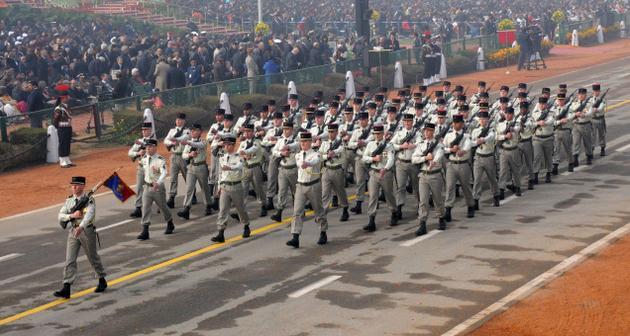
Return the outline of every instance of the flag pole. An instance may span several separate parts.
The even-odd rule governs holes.
[[[114,170],[112,174],[105,179],[100,181],[88,192],[89,196],[93,195],[100,187],[102,187],[105,182],[112,176],[118,174],[116,173],[122,169],[122,166],[121,166]]]

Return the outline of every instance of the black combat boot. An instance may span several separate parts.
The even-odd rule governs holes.
[[[573,159],[573,165],[575,168],[579,167],[579,155],[574,155],[573,157],[574,161]]]
[[[168,208],[173,209],[175,206],[175,196],[170,196],[167,202],[167,206]]]
[[[339,205],[338,197],[335,194],[332,198],[332,207],[338,207]]]
[[[397,226],[398,224],[398,215],[396,211],[395,211],[391,213],[390,222],[389,226]]]
[[[171,220],[167,222],[167,226],[165,231],[164,234],[168,235],[173,233],[175,227],[173,221]]]
[[[587,155],[587,160],[586,164],[588,165],[592,165],[593,155]]]
[[[190,207],[186,207],[181,211],[177,212],[177,215],[181,218],[186,219],[184,220],[189,220],[190,216]]]
[[[538,173],[534,173],[533,185],[534,184],[536,185],[539,184],[539,182]]]
[[[528,190],[534,190],[534,181],[535,180],[532,179],[528,180]]]
[[[402,209],[403,205],[398,205],[396,212],[397,217],[400,221],[403,217],[402,212]]]
[[[569,163],[568,164],[568,172],[573,172],[574,170],[574,166],[572,162],[571,162]]]
[[[212,205],[208,204],[207,204],[205,210],[205,216],[213,215],[212,214],[212,210],[213,212]]]
[[[545,179],[545,183],[549,183],[553,182],[551,180],[551,174],[552,173],[548,172],[547,171]]]
[[[554,162],[552,170],[552,174],[555,176],[558,175],[558,168],[559,164],[555,163]]]
[[[348,221],[349,218],[348,207],[344,207],[343,210],[340,220],[342,222]]]
[[[327,242],[327,233],[325,231],[321,231],[323,232],[320,232],[320,236],[317,242],[317,244],[321,245],[325,245]]]
[[[606,149],[605,151],[606,146],[601,146],[600,155],[602,157],[606,156]]]
[[[362,201],[357,201],[355,206],[354,207],[350,209],[350,211],[356,214],[361,214],[362,212],[361,205]]]
[[[421,221],[419,227],[415,232],[416,237],[417,236],[421,236],[427,234],[426,221]]]
[[[239,217],[238,213],[232,213],[231,212],[230,217],[240,222],[240,215]]]
[[[267,200],[267,210],[274,210],[273,197],[268,197]]]
[[[277,222],[281,222],[282,220],[282,210],[278,209],[276,213],[277,214],[272,215],[271,218],[273,220]]]
[[[66,299],[69,299],[71,295],[71,285],[67,283],[64,283],[62,289],[53,293],[54,296]]]
[[[451,212],[452,208],[453,207],[445,207],[445,213],[444,217],[443,217],[446,222],[451,222],[452,220]]]
[[[475,214],[475,211],[474,206],[472,207],[468,207],[467,214],[467,218],[473,218]]]
[[[439,222],[438,229],[443,231],[446,230],[446,223],[445,218],[441,218],[443,217],[439,218]]]
[[[368,225],[364,226],[363,229],[363,230],[368,232],[372,232],[376,231],[375,218],[375,216],[369,216],[369,221]]]
[[[523,196],[522,195],[520,187],[516,187],[514,192],[517,197]]]
[[[263,204],[261,207],[260,217],[266,217],[267,215],[268,214],[266,205]]]
[[[141,233],[137,237],[137,239],[142,240],[148,240],[149,238],[149,230],[148,226],[144,225]]]
[[[478,211],[480,209],[479,206],[479,201],[480,200],[476,199],[474,201],[474,210]]]
[[[141,218],[142,216],[142,212],[141,207],[136,207],[134,211],[129,215],[129,217],[134,218]]]
[[[251,235],[251,233],[249,225],[244,225],[242,236],[242,238],[249,238]]]
[[[500,195],[495,195],[493,198],[493,206],[495,207],[499,207],[500,205]]]
[[[287,247],[288,246],[291,246],[295,248],[299,248],[299,234],[293,234],[292,237],[292,239],[286,242]]]
[[[219,243],[225,243],[224,230],[219,230],[217,235],[216,236],[211,238],[211,241]]]
[[[108,286],[107,282],[104,277],[100,278],[99,277],[99,282],[94,292],[96,293],[100,293],[105,291],[105,290]]]
[[[499,194],[498,196],[499,200],[504,200],[505,198],[505,189],[501,189],[499,190]]]

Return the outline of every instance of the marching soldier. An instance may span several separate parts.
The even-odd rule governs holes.
[[[337,199],[343,210],[340,221],[347,221],[349,217],[348,208],[349,207],[348,198],[345,189],[345,179],[343,167],[345,149],[343,145],[343,139],[338,134],[339,125],[334,122],[328,125],[328,139],[323,141],[319,151],[323,158],[322,187],[322,202],[324,209],[328,208],[331,197],[334,192]],[[337,206],[334,201],[333,195],[333,206]]]
[[[354,183],[354,174],[355,154],[353,150],[348,147],[349,141],[351,138],[354,131],[356,125],[354,121],[354,112],[352,108],[345,108],[343,115],[344,120],[339,127],[339,134],[343,141],[344,154],[343,165],[343,170],[346,174],[346,178],[347,184]]]
[[[174,208],[174,203],[177,193],[179,173],[181,173],[183,179],[185,180],[187,172],[187,167],[182,155],[184,146],[180,143],[190,137],[190,130],[185,127],[186,119],[186,114],[182,113],[178,113],[175,123],[176,123],[176,127],[170,130],[164,140],[164,144],[171,154],[170,169],[169,173],[171,180],[169,191],[169,198],[166,205],[170,208]]]
[[[206,206],[205,211],[205,215],[207,216],[212,214],[211,194],[207,183],[209,172],[206,160],[206,152],[207,144],[206,140],[201,137],[202,129],[201,124],[193,124],[191,131],[191,139],[182,141],[182,144],[185,146],[181,157],[188,162],[186,183],[187,189],[186,196],[184,202],[184,209],[176,214],[187,221],[190,216],[190,209],[192,202],[192,198],[195,193],[196,184],[199,184],[204,196],[204,201]]]
[[[283,131],[282,127],[283,117],[281,112],[275,112],[273,118],[273,127],[266,132],[265,136],[261,142],[261,146],[265,149],[269,156],[267,172],[267,189],[266,193],[267,197],[267,204],[266,206],[267,210],[274,210],[273,195],[278,194],[278,173],[279,165],[278,167],[279,160],[272,158],[272,154],[271,152],[278,140],[282,135]]]
[[[590,96],[589,103],[591,108],[592,118],[593,140],[593,146],[600,146],[600,156],[605,156],[606,154],[605,147],[606,149],[606,124],[605,119],[606,107],[607,105],[605,100],[601,93],[601,84],[593,84],[592,87],[593,94],[591,98]],[[599,106],[595,106],[598,100],[602,100],[600,101]]]
[[[484,173],[491,188],[493,195],[493,206],[499,207],[499,190],[496,179],[497,175],[495,157],[495,142],[496,136],[492,126],[489,120],[489,113],[486,111],[480,111],[477,116],[481,126],[473,130],[471,134],[472,146],[476,148],[473,163],[474,182],[473,189],[474,206],[475,210],[479,210],[479,201],[481,197],[483,182]]]
[[[215,118],[216,122],[211,125],[206,137],[207,144],[210,148],[211,156],[211,160],[209,168],[209,189],[210,195],[214,196],[215,192],[215,188],[218,184],[219,165],[218,164],[221,149],[219,145],[221,138],[221,133],[223,132],[225,124],[224,120],[225,114],[225,110],[221,108],[217,108],[215,111]],[[214,210],[218,210],[218,199],[213,197],[213,202],[212,202]]]
[[[300,135],[300,144],[301,151],[296,154],[295,161],[298,168],[298,175],[294,201],[294,210],[293,219],[291,227],[292,239],[285,244],[299,249],[299,236],[302,230],[307,200],[311,205],[315,213],[315,222],[320,225],[320,237],[316,244],[323,245],[327,243],[327,234],[328,224],[326,216],[326,210],[322,204],[322,189],[320,175],[320,154],[311,148],[312,142],[312,136],[310,132],[302,132]]]
[[[266,197],[263,181],[263,173],[262,169],[263,159],[263,149],[260,144],[260,141],[254,137],[254,126],[250,123],[242,126],[244,138],[239,145],[239,155],[244,160],[243,179],[243,188],[245,192],[245,196],[243,200],[243,206],[245,207],[247,203],[247,194],[250,189],[250,183],[252,183],[257,197],[259,199],[261,212],[259,217],[263,217],[267,216]]]
[[[402,219],[402,208],[405,204],[406,190],[407,183],[410,181],[412,186],[413,195],[417,202],[419,200],[418,187],[418,170],[416,165],[412,164],[411,160],[415,150],[416,144],[420,139],[420,135],[414,127],[414,114],[405,114],[403,117],[403,128],[395,133],[391,141],[396,154],[395,156],[396,164],[395,168],[396,182],[396,199],[398,219]]]
[[[276,214],[272,215],[271,219],[278,222],[282,222],[282,210],[287,207],[288,202],[287,198],[289,193],[295,198],[296,187],[298,174],[295,158],[295,154],[298,150],[299,144],[295,142],[294,127],[291,120],[283,122],[283,134],[272,150],[272,159],[279,160],[278,185],[278,205]]]
[[[461,186],[465,200],[468,209],[467,214],[468,219],[474,217],[474,200],[470,186],[471,178],[470,158],[471,142],[469,136],[464,130],[464,117],[461,115],[453,115],[452,130],[444,137],[443,144],[448,157],[446,173],[446,183],[445,218],[446,222],[450,222],[452,218],[451,210],[455,202],[455,191],[458,181]]]
[[[572,133],[573,147],[574,167],[579,167],[579,155],[583,146],[585,151],[588,165],[592,164],[593,153],[592,140],[592,116],[594,111],[588,106],[589,103],[586,97],[587,91],[585,88],[578,89],[578,99],[572,103],[570,109],[573,114],[575,119]]]
[[[519,134],[520,141],[518,145],[520,153],[521,159],[524,164],[528,177],[528,190],[534,190],[534,181],[535,177],[534,172],[534,151],[532,142],[534,130],[536,126],[534,120],[533,120],[529,111],[529,101],[522,101],[514,108],[518,108],[519,113],[515,115],[514,118],[518,118],[520,127]]]
[[[315,123],[308,131],[312,134],[313,138],[313,143],[312,145],[313,149],[317,151],[320,146],[322,141],[326,140],[328,137],[327,127],[325,121],[325,110],[315,110]]]
[[[553,114],[547,106],[547,99],[543,97],[540,97],[538,103],[538,109],[535,109],[532,113],[532,117],[535,121],[536,126],[534,132],[533,138],[534,160],[534,184],[538,184],[538,178],[541,170],[545,171],[546,175],[545,180],[546,184],[551,182],[553,147],[554,141],[553,137],[554,116]],[[540,168],[544,165],[544,169]]]
[[[487,85],[485,81],[479,81],[478,83],[477,92],[472,97],[470,103],[470,105],[477,105],[480,100],[480,95],[486,93],[486,85]]]
[[[149,240],[149,227],[151,223],[152,206],[155,201],[167,223],[167,227],[164,234],[172,234],[175,227],[172,220],[172,216],[166,202],[166,193],[164,185],[164,181],[166,177],[166,160],[161,155],[157,154],[157,140],[153,139],[146,140],[146,154],[142,159],[142,164],[144,168],[144,178],[145,188],[143,192],[142,207],[142,217],[141,222],[143,229],[137,239],[142,240]]]
[[[243,104],[242,116],[238,118],[236,122],[234,127],[237,131],[237,137],[242,135],[244,131],[244,125],[252,124],[259,119],[254,115],[253,107],[252,103],[248,102]]]
[[[107,287],[107,283],[105,279],[106,273],[97,250],[97,233],[94,225],[95,219],[95,202],[93,197],[90,197],[87,204],[83,209],[72,212],[73,208],[80,202],[82,198],[87,196],[84,192],[86,182],[86,178],[81,176],[74,176],[71,181],[72,195],[67,198],[58,215],[59,223],[64,230],[70,223],[70,228],[67,240],[66,259],[63,274],[63,287],[61,290],[54,292],[54,296],[66,299],[70,298],[71,294],[71,286],[76,278],[77,266],[77,259],[79,251],[82,247],[99,280],[99,282],[95,290],[96,293],[104,292]]]
[[[508,181],[511,175],[513,189],[516,196],[521,196],[521,159],[522,155],[519,151],[519,132],[520,126],[514,118],[514,111],[512,107],[507,108],[504,120],[498,123],[497,128],[497,140],[500,144],[499,148],[500,152],[500,170],[499,183],[500,192],[499,199],[505,199],[505,191]]]
[[[568,161],[568,171],[573,172],[572,149],[572,124],[573,116],[569,110],[570,106],[566,105],[566,93],[557,93],[556,100],[554,105],[552,108],[553,114],[555,115],[554,130],[555,128],[554,144],[553,167],[552,171],[553,175],[558,175],[558,166],[562,159]]]
[[[369,166],[369,180],[368,184],[369,200],[368,209],[369,223],[362,229],[369,232],[374,232],[376,228],[375,220],[380,191],[383,190],[387,204],[391,212],[390,226],[394,226],[398,224],[398,217],[395,197],[394,194],[394,176],[392,170],[395,163],[395,158],[394,149],[392,145],[384,140],[384,127],[380,122],[373,126],[374,139],[367,144],[361,158],[361,162]]]
[[[337,120],[339,117],[339,102],[335,101],[333,101],[328,105],[328,109],[325,116],[325,124],[329,124],[331,123],[338,122]]]
[[[138,160],[138,165],[136,171],[136,193],[135,210],[129,216],[133,218],[140,218],[142,215],[142,195],[144,188],[144,169],[141,164],[142,158],[146,152],[146,140],[150,139],[152,134],[152,123],[145,123],[142,124],[142,138],[136,140],[128,152],[128,156],[134,161]]]
[[[439,139],[435,139],[435,125],[431,123],[425,123],[423,130],[424,139],[419,142],[412,156],[412,163],[420,166],[418,177],[419,185],[419,203],[418,212],[419,228],[415,233],[417,237],[427,233],[426,222],[428,217],[429,207],[429,201],[432,197],[436,213],[439,220],[439,230],[446,230],[446,224],[444,218],[445,213],[444,204],[444,180],[442,175],[442,171],[444,154],[443,147]]]
[[[233,205],[235,208],[240,222],[243,226],[242,238],[248,238],[251,233],[249,226],[249,219],[243,201],[245,193],[242,185],[243,175],[244,161],[235,150],[236,137],[231,134],[225,134],[222,139],[225,151],[220,158],[219,161],[221,171],[219,179],[219,212],[217,220],[218,234],[210,239],[214,242],[221,243],[225,242],[224,232],[229,218],[229,211]]]
[[[368,120],[369,116],[367,112],[359,112],[359,127],[354,130],[350,139],[347,147],[352,150],[355,157],[354,167],[355,181],[357,187],[356,195],[357,195],[355,208],[354,207],[349,210],[358,215],[362,213],[361,205],[365,197],[364,194],[367,188],[368,170],[362,159],[365,147],[372,139],[371,129],[372,127]]]

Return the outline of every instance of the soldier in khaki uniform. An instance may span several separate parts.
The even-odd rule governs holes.
[[[355,128],[349,141],[347,148],[353,150],[355,157],[354,167],[355,181],[357,187],[356,195],[357,195],[355,207],[349,209],[356,214],[362,214],[361,204],[365,198],[365,193],[367,186],[368,170],[362,159],[364,153],[365,145],[372,140],[371,127],[369,124],[369,114],[366,112],[359,112],[359,127]]]
[[[521,196],[521,153],[519,152],[520,132],[521,125],[514,118],[514,111],[512,107],[508,107],[505,113],[505,119],[497,124],[496,130],[497,134],[496,138],[499,143],[500,159],[500,171],[499,182],[500,194],[499,199],[505,199],[505,190],[511,175],[514,191],[516,196]]]
[[[152,129],[152,123],[143,123],[142,128],[142,138],[136,140],[128,152],[128,155],[132,161],[138,161],[138,165],[136,171],[136,193],[135,210],[129,216],[133,218],[140,218],[142,215],[142,196],[144,188],[144,169],[141,164],[141,160],[146,152],[145,146],[146,140],[151,139]]]
[[[419,186],[419,200],[418,212],[419,228],[415,233],[418,237],[427,233],[426,222],[428,217],[429,207],[429,200],[432,196],[437,217],[439,218],[439,230],[446,230],[446,224],[443,217],[445,213],[444,206],[444,179],[442,173],[444,154],[443,147],[439,140],[435,138],[434,134],[435,130],[435,125],[431,123],[424,123],[424,139],[418,142],[412,157],[412,162],[420,167],[418,176]]]
[[[214,242],[221,243],[225,242],[224,232],[228,222],[230,209],[234,206],[238,215],[240,223],[243,225],[243,238],[248,238],[251,233],[249,226],[249,219],[243,203],[244,192],[242,183],[243,175],[244,162],[238,153],[235,152],[235,146],[236,138],[231,134],[226,134],[222,138],[225,151],[219,159],[219,163],[221,172],[219,178],[219,212],[217,220],[218,234],[210,239]]]
[[[553,167],[552,171],[553,175],[558,175],[558,167],[561,161],[564,160],[568,161],[568,171],[570,172],[574,171],[572,157],[572,130],[573,124],[572,122],[573,116],[569,109],[571,107],[566,105],[566,93],[558,93],[554,105],[551,109],[555,116],[554,129],[555,129],[554,144]]]
[[[575,118],[572,133],[573,149],[574,167],[579,167],[579,155],[583,148],[585,152],[587,160],[587,165],[592,164],[593,153],[592,140],[592,120],[593,112],[586,97],[587,91],[585,88],[578,89],[578,99],[572,103],[570,109]]]
[[[144,178],[145,188],[143,195],[142,217],[141,222],[143,229],[137,239],[142,240],[149,240],[149,227],[151,223],[152,205],[155,202],[162,213],[164,219],[167,223],[167,227],[164,234],[172,234],[175,227],[172,220],[172,216],[166,202],[166,191],[164,185],[164,181],[166,177],[166,160],[161,155],[157,154],[157,140],[153,139],[146,140],[147,153],[142,159],[142,164],[145,170],[145,180]]]
[[[403,128],[395,133],[391,140],[394,149],[396,154],[396,164],[395,168],[396,180],[396,198],[398,219],[402,219],[402,208],[405,204],[406,190],[407,183],[410,181],[412,186],[413,195],[416,201],[419,201],[418,186],[418,167],[411,162],[414,151],[416,147],[416,143],[420,140],[420,134],[414,127],[414,114],[404,114],[403,119]]]
[[[241,141],[239,149],[239,154],[245,161],[243,185],[245,192],[243,204],[245,207],[247,203],[247,194],[250,189],[250,183],[252,184],[255,192],[260,204],[260,217],[267,217],[266,196],[264,187],[262,165],[264,160],[263,155],[263,149],[258,139],[254,138],[254,124],[247,124],[243,126],[243,131],[244,139]]]
[[[299,145],[295,140],[294,131],[294,125],[292,121],[288,120],[283,122],[283,134],[272,150],[272,159],[279,160],[278,187],[278,204],[276,214],[272,215],[271,219],[278,222],[282,222],[282,215],[283,209],[287,207],[289,194],[295,196],[298,173],[294,154],[298,151]]]
[[[493,195],[493,206],[499,207],[499,189],[497,183],[497,179],[495,156],[495,144],[496,135],[494,130],[490,123],[488,111],[479,111],[477,116],[481,126],[472,131],[471,136],[472,146],[476,147],[475,156],[473,163],[473,173],[474,177],[473,194],[475,210],[479,210],[479,201],[481,197],[484,177],[484,174],[491,188]]]
[[[80,248],[83,248],[88,260],[99,278],[99,283],[95,290],[97,293],[105,291],[107,287],[107,283],[105,279],[106,274],[97,249],[97,237],[96,228],[94,224],[96,211],[94,198],[90,196],[86,208],[72,212],[73,208],[80,202],[82,198],[87,196],[84,192],[86,178],[81,176],[74,176],[71,181],[72,195],[68,197],[59,212],[58,217],[59,222],[63,229],[66,229],[67,225],[70,224],[70,228],[67,240],[66,258],[63,275],[63,287],[61,290],[54,292],[54,296],[69,299],[71,294],[71,286],[76,278],[77,266],[77,259]]]
[[[528,101],[521,101],[513,109],[519,112],[514,114],[514,118],[517,119],[520,126],[519,135],[520,140],[518,145],[521,157],[521,162],[525,168],[528,178],[528,190],[534,190],[534,181],[535,177],[534,170],[534,162],[533,135],[535,127],[535,123],[531,116],[529,109],[530,105]]]
[[[335,123],[328,124],[328,139],[323,141],[319,149],[319,151],[323,158],[322,170],[322,203],[325,209],[327,209],[333,193],[336,195],[343,210],[340,220],[343,222],[349,220],[348,206],[349,208],[348,199],[345,189],[345,179],[343,167],[344,155],[345,150],[343,146],[343,141],[338,135],[338,130],[339,126]]]
[[[547,99],[543,97],[540,97],[538,103],[538,109],[535,109],[532,113],[532,117],[536,125],[533,137],[534,159],[534,167],[535,171],[534,176],[534,184],[538,184],[538,177],[541,170],[545,172],[545,183],[551,183],[552,164],[554,137],[554,116],[547,105]]]
[[[367,144],[361,158],[363,164],[368,165],[369,171],[369,177],[368,188],[369,198],[368,209],[369,223],[362,229],[369,232],[374,232],[376,228],[375,220],[380,191],[383,190],[387,204],[391,212],[390,226],[394,226],[398,224],[398,217],[395,197],[394,176],[393,170],[395,162],[395,155],[393,146],[384,140],[384,126],[380,123],[376,123],[372,129],[375,138]]]
[[[309,201],[315,214],[315,222],[320,225],[320,236],[317,242],[320,246],[327,243],[327,234],[328,224],[326,216],[326,210],[322,204],[321,174],[320,169],[321,158],[319,153],[311,148],[312,144],[312,136],[310,132],[302,132],[300,135],[300,145],[301,151],[295,155],[295,160],[298,167],[298,176],[294,202],[294,210],[293,219],[291,227],[292,238],[286,244],[295,248],[299,248],[299,236],[302,230],[306,203]]]
[[[354,150],[349,147],[349,142],[356,128],[358,128],[354,120],[354,112],[351,107],[345,109],[343,113],[344,120],[341,123],[339,127],[339,133],[343,141],[343,145],[345,153],[344,158],[343,165],[343,169],[346,174],[346,178],[347,184],[354,183],[355,181],[354,170],[355,158],[355,154]]]
[[[273,195],[277,195],[278,191],[278,186],[279,160],[272,157],[272,150],[278,140],[282,135],[283,131],[282,124],[283,120],[283,116],[281,112],[275,112],[273,116],[273,126],[268,130],[266,132],[261,142],[261,146],[267,151],[269,157],[267,171],[268,176],[267,181],[267,191],[266,189],[267,202],[266,206],[267,210],[274,210],[274,199]]]
[[[209,190],[212,197],[215,193],[215,189],[218,184],[218,176],[220,171],[218,165],[221,148],[219,145],[221,138],[221,134],[224,130],[225,124],[224,120],[225,116],[225,110],[220,108],[215,110],[215,118],[216,122],[211,125],[206,137],[207,146],[209,147],[211,156],[210,155],[209,176]],[[213,208],[218,211],[218,199],[213,198]]]
[[[174,201],[177,194],[178,178],[180,173],[185,180],[187,172],[187,166],[182,156],[184,145],[181,144],[182,141],[187,140],[190,136],[190,130],[185,127],[186,119],[186,114],[182,113],[178,113],[176,120],[176,127],[170,130],[164,140],[164,144],[171,154],[170,170],[169,173],[171,180],[169,191],[169,197],[167,204],[169,208],[174,208]]]
[[[186,195],[184,202],[184,209],[176,214],[187,221],[190,216],[190,209],[192,202],[192,198],[195,193],[196,187],[198,183],[204,195],[205,209],[205,216],[212,215],[212,209],[210,189],[207,182],[209,173],[208,167],[206,161],[206,152],[207,144],[206,139],[201,137],[202,129],[201,124],[194,124],[191,129],[191,138],[181,142],[185,146],[181,157],[188,162],[186,184],[187,188]]]
[[[607,105],[605,99],[602,100],[598,107],[594,106],[599,99],[602,95],[601,90],[601,85],[596,83],[592,85],[593,95],[589,99],[589,105],[591,109],[592,117],[592,124],[593,134],[592,138],[593,142],[593,146],[600,146],[600,156],[605,156],[606,154],[605,147],[606,149],[606,124],[605,119],[606,107]]]
[[[452,219],[451,211],[455,201],[455,191],[457,183],[459,181],[464,196],[468,211],[466,216],[470,218],[474,217],[474,200],[470,185],[472,172],[470,167],[471,143],[469,135],[464,132],[464,119],[463,115],[458,114],[453,116],[452,125],[452,130],[443,138],[443,145],[448,157],[446,172],[446,187],[445,214],[444,219],[449,223]]]

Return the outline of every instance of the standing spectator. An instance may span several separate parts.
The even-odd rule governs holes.
[[[167,73],[167,88],[170,89],[185,87],[186,85],[186,75],[175,60],[170,61],[170,67]]]
[[[186,75],[187,85],[190,86],[198,85],[202,83],[201,67],[197,65],[197,60],[198,59],[194,58],[190,60],[190,66],[187,70]]]
[[[44,97],[40,90],[36,81],[32,81],[27,84],[27,91],[29,92],[27,100],[28,113],[40,111],[46,108]],[[32,128],[43,128],[42,122],[43,118],[43,113],[36,113],[30,115],[30,122]]]
[[[253,52],[253,48],[247,48],[247,55],[245,61],[249,86],[249,93],[254,95],[255,91],[256,82],[255,78],[258,74],[258,65],[254,59]]]

